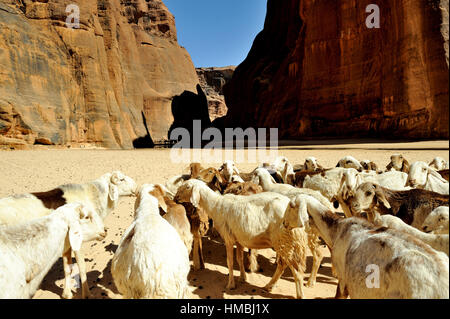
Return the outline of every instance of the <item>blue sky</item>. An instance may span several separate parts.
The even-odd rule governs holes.
[[[256,36],[263,28],[266,12],[267,0],[162,0],[175,17],[179,43],[188,50],[196,67],[217,67],[240,64],[246,57]]]

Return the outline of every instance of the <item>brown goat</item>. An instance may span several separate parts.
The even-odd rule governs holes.
[[[212,190],[221,192],[222,193],[224,182],[224,180],[220,172],[215,168],[209,167],[211,168],[204,169],[200,172],[198,174],[195,178],[201,180],[207,184]]]
[[[378,170],[378,166],[372,161],[367,162],[363,161],[360,162],[364,170],[369,171],[374,171],[378,173],[382,173],[382,171],[380,170]]]
[[[190,222],[187,216],[186,211],[183,205],[175,203],[174,201],[169,198],[164,190],[160,185],[156,184],[154,190],[150,194],[159,200],[158,201],[160,208],[160,213],[163,217],[165,219],[173,226],[178,233],[181,239],[185,244],[189,255],[192,249],[193,236],[191,232],[191,227]]]
[[[183,203],[182,205],[186,212],[187,217],[190,223],[191,231],[193,238],[193,248],[192,253],[193,257],[194,269],[196,270],[205,269],[202,247],[202,239],[207,233],[210,227],[210,222],[207,214],[202,209],[198,209],[189,203]],[[191,174],[190,179],[199,179],[206,183],[212,190],[221,192],[222,188],[223,180],[221,175],[217,169],[211,168],[204,169],[200,163],[191,163],[190,168]]]
[[[181,203],[185,209],[187,217],[190,223],[191,228],[191,232],[193,236],[193,248],[192,252],[193,256],[194,269],[196,270],[205,269],[204,260],[202,248],[202,239],[207,233],[209,229],[209,218],[207,214],[201,209],[197,209],[190,203]]]
[[[359,186],[347,201],[352,213],[358,215],[365,211],[369,214],[370,219],[373,219],[376,213],[382,215],[387,214],[394,215],[401,219],[407,224],[419,229],[422,225],[426,217],[436,208],[440,206],[449,206],[449,195],[442,195],[438,193],[420,189],[413,189],[405,191],[393,191],[373,183],[368,182]]]
[[[408,161],[400,154],[396,154],[391,156],[391,161],[386,167],[386,171],[390,171],[393,167],[394,169],[395,170],[400,171],[405,173],[409,173],[409,168],[410,166]]]
[[[204,170],[200,163],[191,163],[189,167],[190,171],[190,177],[193,178],[197,178],[197,177],[200,173],[200,172]]]
[[[226,194],[241,195],[246,195],[257,194],[263,192],[263,190],[261,186],[251,182],[247,182],[241,183],[235,182],[229,184],[223,193],[224,195]]]

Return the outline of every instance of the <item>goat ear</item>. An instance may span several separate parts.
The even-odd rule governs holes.
[[[286,184],[293,185],[294,185],[295,181],[295,174],[288,174],[286,180]]]
[[[405,187],[413,187],[413,184],[412,186],[410,180],[409,175],[405,184]]]
[[[409,173],[409,169],[410,167],[409,162],[405,159],[404,158],[402,168],[402,172]]]
[[[197,208],[198,208],[200,200],[200,193],[198,187],[194,186],[192,189],[192,191],[190,201],[193,206]]]
[[[82,248],[81,247],[83,241],[83,237],[81,229],[81,227],[78,221],[74,221],[69,224],[69,242],[71,247],[73,251],[78,251]]]
[[[430,168],[428,168],[428,173],[435,177],[441,181],[445,183],[448,183],[448,181],[443,178],[438,172]]]
[[[240,175],[240,173],[236,166],[233,167],[233,172],[238,175]]]
[[[87,207],[83,205],[81,205],[77,207],[76,210],[80,219],[82,219],[88,216],[89,215],[89,211]]]
[[[277,184],[277,183],[273,177],[274,176],[270,175],[270,178],[273,184]]]
[[[388,210],[389,208],[390,210],[391,206],[387,200],[384,195],[384,192],[377,186],[375,189],[375,195],[378,202],[378,203],[382,203]]]
[[[298,216],[300,227],[305,227],[307,222],[309,221],[309,217],[307,208],[307,204],[306,200],[302,200],[304,199],[300,200],[299,210],[298,212],[299,216]]]
[[[223,184],[224,182],[222,177],[221,174],[216,172],[215,177],[217,180],[219,184]]]
[[[168,210],[167,205],[165,202],[164,198],[162,196],[158,196],[158,201],[159,205],[164,212],[167,213]]]
[[[212,182],[212,183],[216,189],[220,191],[218,192],[222,192],[222,189],[221,184],[217,176],[218,175],[214,175]]]
[[[292,199],[291,199],[289,204],[291,208],[294,208],[296,205],[296,198]]]
[[[111,201],[115,202],[117,201],[119,197],[119,193],[118,188],[115,184],[111,183],[110,182],[109,189],[109,197]]]
[[[162,185],[157,184],[156,186],[155,184],[155,189],[149,193],[151,195],[157,198],[159,207],[166,213],[167,213],[168,207],[167,209],[167,205],[164,199],[165,193],[165,192],[161,186]]]
[[[119,176],[118,172],[113,172],[110,179],[110,182],[116,185],[119,184],[120,179]]]

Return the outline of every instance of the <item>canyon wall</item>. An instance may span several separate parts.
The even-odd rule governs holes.
[[[208,103],[208,108],[211,121],[226,115],[228,110],[225,102],[225,98],[223,94],[223,88],[231,79],[235,69],[235,66],[230,66],[228,67],[221,67],[199,68],[196,69],[199,77],[199,81],[202,89],[205,93],[207,97]]]
[[[448,0],[387,1],[373,0],[268,0],[268,10],[264,29],[256,38],[247,59],[237,68],[230,83],[224,88],[228,113],[222,121],[226,127],[279,127],[280,138],[292,139],[313,138],[348,137],[411,138],[449,138],[449,118],[448,11]],[[380,28],[367,28],[366,20],[370,13],[366,13],[366,7],[370,4],[377,4],[380,9]]]
[[[58,144],[71,145],[86,144],[110,148],[132,148],[134,141],[149,134],[153,140],[167,139],[168,132],[173,122],[172,105],[173,97],[189,91],[196,92],[197,75],[188,52],[178,44],[174,17],[160,0],[99,0],[93,1],[69,0],[0,0],[0,144]],[[71,4],[78,4],[80,11],[80,29],[66,28],[66,7]]]

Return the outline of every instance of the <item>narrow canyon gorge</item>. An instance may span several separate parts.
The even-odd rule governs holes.
[[[448,55],[448,0],[386,1],[380,4],[381,27],[369,29],[366,25],[368,0],[288,0],[284,1],[268,0],[265,27],[256,38],[246,59],[237,67],[195,68],[188,52],[178,42],[174,17],[161,0],[120,1],[116,0],[80,1],[80,29],[66,27],[68,1],[0,0],[0,144],[15,147],[37,144],[54,145],[92,145],[97,147],[130,149],[136,147],[153,146],[154,142],[167,140],[172,129],[178,126],[189,126],[193,119],[203,119],[205,127],[278,127],[281,139],[340,138],[358,137],[424,139],[449,139]]]

